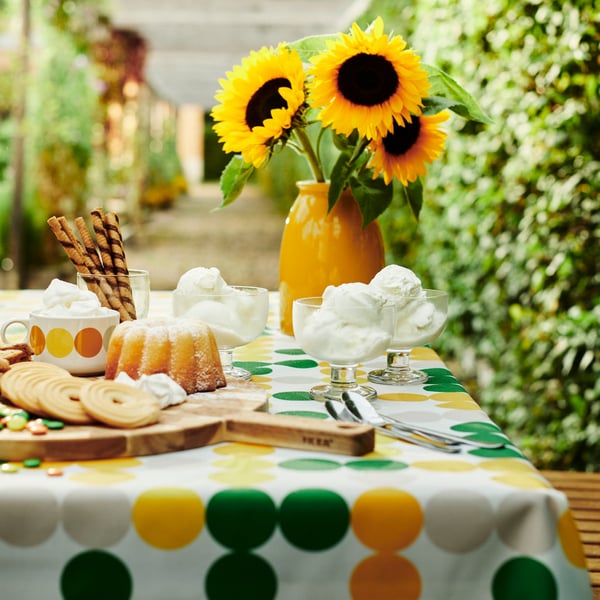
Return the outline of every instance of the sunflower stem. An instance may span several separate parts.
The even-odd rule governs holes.
[[[307,134],[303,128],[296,128],[295,133],[307,159],[316,182],[324,182],[325,180],[323,172],[320,163]]]

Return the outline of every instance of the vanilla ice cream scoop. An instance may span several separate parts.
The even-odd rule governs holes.
[[[175,290],[185,293],[199,293],[203,294],[216,293],[222,293],[228,287],[218,268],[214,267],[207,268],[205,267],[195,267],[184,273],[180,278]]]
[[[338,286],[330,286],[324,291],[320,306],[296,301],[293,310],[294,332],[303,350],[308,354],[337,365],[349,365],[372,359],[386,350],[390,341],[393,324],[393,308],[382,294],[363,283],[351,283]]]
[[[81,290],[76,285],[54,278],[42,295],[42,300],[43,306],[37,313],[47,316],[63,317],[68,316],[72,317],[91,316],[103,316],[111,312],[109,308],[102,307],[97,296],[92,292],[88,290]]]
[[[398,265],[392,264],[385,267],[374,276],[369,285],[379,290],[399,308],[411,300],[407,297],[414,297],[422,296],[423,289],[421,281],[411,269]]]

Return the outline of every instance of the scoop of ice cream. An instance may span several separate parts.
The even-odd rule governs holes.
[[[394,302],[397,309],[400,308],[411,300],[406,297],[422,296],[422,285],[421,281],[411,269],[398,265],[392,264],[385,267],[374,276],[369,285],[381,291],[390,301]]]
[[[110,313],[110,309],[101,306],[97,296],[92,291],[79,289],[76,285],[57,279],[53,279],[42,295],[42,300],[43,306],[38,312],[43,315],[48,316],[64,317],[91,316],[102,316]]]
[[[304,319],[294,320],[294,330],[304,351],[311,355],[328,361],[334,364],[353,364],[374,358],[386,350],[390,340],[393,321],[393,313],[384,296],[367,285],[360,283],[353,283],[327,287],[323,295],[322,303],[319,308],[306,314]]]
[[[227,286],[226,282],[222,277],[218,268],[214,267],[207,268],[205,267],[196,267],[189,270],[182,275],[179,280],[176,289],[185,293],[222,293]]]
[[[218,346],[222,348],[234,347],[242,345],[249,340],[245,340],[243,336],[244,328],[244,323],[236,311],[234,307],[228,306],[218,300],[205,299],[193,304],[190,307],[182,316],[192,320],[199,320],[208,324],[213,332]]]

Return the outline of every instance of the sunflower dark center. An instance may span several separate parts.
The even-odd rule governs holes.
[[[418,139],[420,131],[420,118],[413,116],[411,123],[406,123],[403,127],[395,123],[393,132],[387,134],[383,139],[383,145],[387,154],[398,156],[402,155],[409,151],[415,144]]]
[[[340,91],[346,99],[356,105],[373,106],[380,104],[390,99],[397,90],[399,83],[398,75],[392,64],[383,56],[361,53],[353,56],[345,61],[339,69],[337,83]]]
[[[253,95],[247,105],[245,116],[246,123],[250,129],[263,125],[264,121],[271,117],[271,111],[275,109],[287,107],[287,103],[278,90],[282,87],[292,87],[288,79],[282,77],[272,79],[263,84]]]

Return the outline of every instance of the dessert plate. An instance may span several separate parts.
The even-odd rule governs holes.
[[[362,455],[374,449],[374,429],[367,425],[343,423],[312,418],[269,414],[265,412],[268,405],[268,392],[257,384],[240,380],[216,391],[190,395],[186,402],[162,410],[160,421],[156,424],[135,429],[120,429],[99,425],[66,425],[62,430],[49,430],[46,435],[36,436],[27,431],[0,430],[0,460],[21,461],[32,457],[57,461],[89,460],[158,454],[195,448],[223,442],[236,442],[269,445],[351,455]]]

